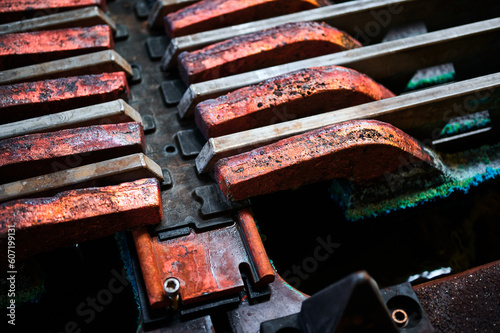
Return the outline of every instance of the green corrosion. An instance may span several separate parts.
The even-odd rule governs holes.
[[[487,111],[479,112],[472,115],[467,116],[453,119],[444,127],[440,134],[442,136],[450,136],[460,134],[469,131],[478,129],[483,128],[491,124],[491,120]]]
[[[441,75],[435,76],[434,77],[422,78],[418,80],[412,80],[408,83],[406,87],[406,91],[410,91],[427,87],[432,86],[437,84],[441,84],[453,81],[455,78],[455,72],[453,71],[454,72],[445,73]]]
[[[384,215],[397,210],[415,207],[424,203],[437,200],[441,198],[445,198],[456,192],[466,193],[472,188],[477,186],[486,181],[499,178],[500,176],[500,144],[490,146],[486,145],[479,148],[458,153],[440,155],[441,159],[448,169],[446,177],[443,177],[444,181],[440,185],[418,191],[402,194],[392,198],[382,199],[377,202],[364,204],[358,201],[355,205],[347,200],[341,202],[345,209],[345,215],[348,220],[354,221],[377,216]],[[338,191],[339,187],[334,187],[332,191]]]

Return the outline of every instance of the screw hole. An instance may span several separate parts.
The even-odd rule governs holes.
[[[166,146],[165,145],[165,149],[164,147],[166,153],[169,154],[173,154],[177,152],[175,151],[177,151],[175,146],[170,144]]]

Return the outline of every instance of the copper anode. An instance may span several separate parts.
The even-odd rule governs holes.
[[[0,140],[0,183],[9,182],[32,177],[103,160],[144,151],[145,144],[142,124],[135,122],[117,124],[99,125],[62,130],[53,132],[32,134]]]
[[[354,70],[338,66],[324,66],[322,67],[314,67],[293,72],[272,78],[255,85],[244,87],[215,99],[206,100],[198,104],[195,109],[195,121],[202,133],[207,137],[215,137],[284,121],[370,102],[395,96],[393,93],[367,76]]]
[[[113,48],[114,44],[113,37],[113,33],[110,27],[106,25],[96,25],[98,26],[60,29],[18,33],[0,35],[0,70],[30,65],[35,63],[39,63],[87,53],[100,51]]]
[[[345,178],[357,181],[375,178],[415,161],[435,165],[434,159],[423,147],[420,143],[400,130],[389,124],[373,120],[355,120],[332,125],[278,141],[278,142],[255,149],[249,152],[219,160],[215,166],[215,177],[223,193],[231,200],[240,200],[259,195],[297,187],[303,185],[335,178]]]
[[[296,22],[282,25],[222,41],[191,52],[184,52],[179,55],[178,60],[179,72],[185,83],[189,84],[214,79],[221,77],[273,66],[286,63],[360,47],[360,43],[347,34],[324,23],[312,22]]]
[[[16,231],[16,240],[21,245],[16,252],[16,257],[20,259],[41,252],[46,251],[84,241],[98,238],[135,227],[158,223],[162,217],[162,204],[158,181],[153,178],[147,178],[112,186],[87,188],[62,192],[53,197],[29,199],[21,199],[0,204],[0,246],[5,246],[9,227],[13,225]]]
[[[48,114],[94,104],[101,103],[122,98],[127,100],[129,91],[127,79],[124,72],[115,72],[90,75],[75,76],[41,81],[29,82],[0,86],[0,123],[4,123]]]

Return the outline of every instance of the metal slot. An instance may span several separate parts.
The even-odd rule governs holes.
[[[489,75],[456,83],[406,94],[379,101],[308,117],[215,138],[209,139],[196,159],[196,166],[199,173],[207,172],[212,168],[215,162],[221,158],[245,152],[257,147],[314,129],[345,121],[356,119],[376,119],[390,123],[400,129],[423,140],[432,138],[432,130],[444,126],[448,120],[454,117],[491,108],[500,95],[500,73]],[[463,103],[470,100],[478,101],[473,109]]]
[[[157,0],[154,5],[150,12],[148,19],[148,24],[150,28],[156,28],[163,27],[163,17],[170,13],[182,8],[199,1],[200,0]]]
[[[0,72],[0,83],[2,85],[22,82],[26,82],[53,78],[57,78],[74,75],[83,75],[122,71],[130,78],[133,74],[132,69],[129,63],[116,52],[113,50],[108,50],[72,57],[19,68],[12,69]]]
[[[41,133],[79,127],[102,124],[108,124],[130,122],[138,122],[142,123],[141,115],[123,100],[121,99],[113,101],[94,105],[49,115],[33,118],[11,123],[0,125],[0,140],[13,137],[35,133]]]
[[[83,166],[56,172],[41,176],[18,181],[6,184],[0,185],[0,202],[9,201],[14,199],[53,194],[68,189],[83,188],[93,186],[100,186],[113,184],[144,178],[157,178],[161,183],[163,180],[162,168],[142,153],[130,155]]]
[[[272,77],[306,68],[318,66],[339,65],[354,69],[371,77],[377,81],[397,77],[405,79],[405,75],[413,75],[418,69],[453,61],[475,55],[487,50],[498,48],[498,34],[500,30],[500,18],[489,20],[388,42],[309,59],[217,79],[191,85],[185,93],[178,106],[179,113],[182,118],[191,116],[196,104],[204,100],[225,94],[236,89],[263,81]]]

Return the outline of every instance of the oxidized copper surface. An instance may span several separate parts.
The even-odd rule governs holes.
[[[261,239],[261,238],[250,210],[244,209],[238,213],[238,221],[244,236],[244,241],[246,242],[249,253],[253,261],[258,278],[257,285],[263,285],[268,284],[273,281],[275,277],[273,268],[269,260]]]
[[[63,29],[10,34],[0,35],[0,70],[24,66],[47,61],[113,48],[113,33],[110,27],[106,25],[96,25],[98,26],[71,28]]]
[[[64,11],[90,6],[98,6],[104,10],[106,10],[106,0],[28,0],[2,0],[0,3],[0,22],[6,22],[52,14]]]
[[[162,218],[162,205],[158,181],[153,178],[148,178],[113,186],[87,188],[63,192],[53,197],[14,200],[0,205],[0,246],[6,248],[8,229],[15,229],[16,241],[16,258],[20,259],[42,251],[46,251],[84,241],[107,236],[119,231],[145,225],[159,223]],[[7,251],[3,251],[1,259],[5,259]]]
[[[337,52],[354,48],[361,47],[360,43],[347,34],[324,23],[312,22],[298,22],[296,23],[289,23],[268,29],[245,35],[239,36],[211,45],[199,50],[181,53],[178,58],[179,71],[182,78],[187,85],[194,83],[249,71]]]
[[[128,83],[124,72],[115,72],[92,75],[77,76],[39,81],[0,86],[0,123],[4,123],[43,115],[118,99],[121,98],[126,100],[128,96]]]
[[[393,93],[367,76],[351,69],[338,66],[326,66],[322,67],[315,67],[297,71],[266,80],[256,85],[245,87],[215,99],[207,100],[198,104],[195,110],[195,120],[198,127],[206,137],[215,137],[262,126],[356,105],[376,100],[393,97]]]
[[[189,6],[167,15],[164,19],[164,25],[167,36],[171,38],[219,28],[272,17],[306,10],[329,4],[328,0],[203,0]]]
[[[145,146],[142,125],[136,122],[91,126],[46,133],[28,135],[0,140],[0,183],[4,183],[48,173],[116,157],[136,153],[143,152]]]
[[[133,232],[135,243],[151,306],[156,308],[171,304],[163,290],[163,282],[169,278],[177,278],[181,284],[179,294],[183,304],[189,304],[215,298],[236,294],[244,289],[244,284],[240,272],[240,266],[255,267],[256,276],[252,277],[256,285],[262,285],[274,281],[274,274],[265,253],[252,216],[247,212],[242,212],[240,216],[243,231],[235,224],[217,229],[199,233],[193,231],[188,235],[160,242],[157,237],[151,237],[145,227]],[[245,244],[249,248],[248,253]]]
[[[215,167],[215,177],[223,193],[231,200],[240,200],[259,195],[292,188],[319,181],[337,178],[345,178],[357,181],[377,177],[410,163],[426,163],[434,165],[434,160],[417,141],[392,125],[377,121],[360,120],[340,123],[281,140],[275,143],[255,149],[249,152],[219,160]]]

